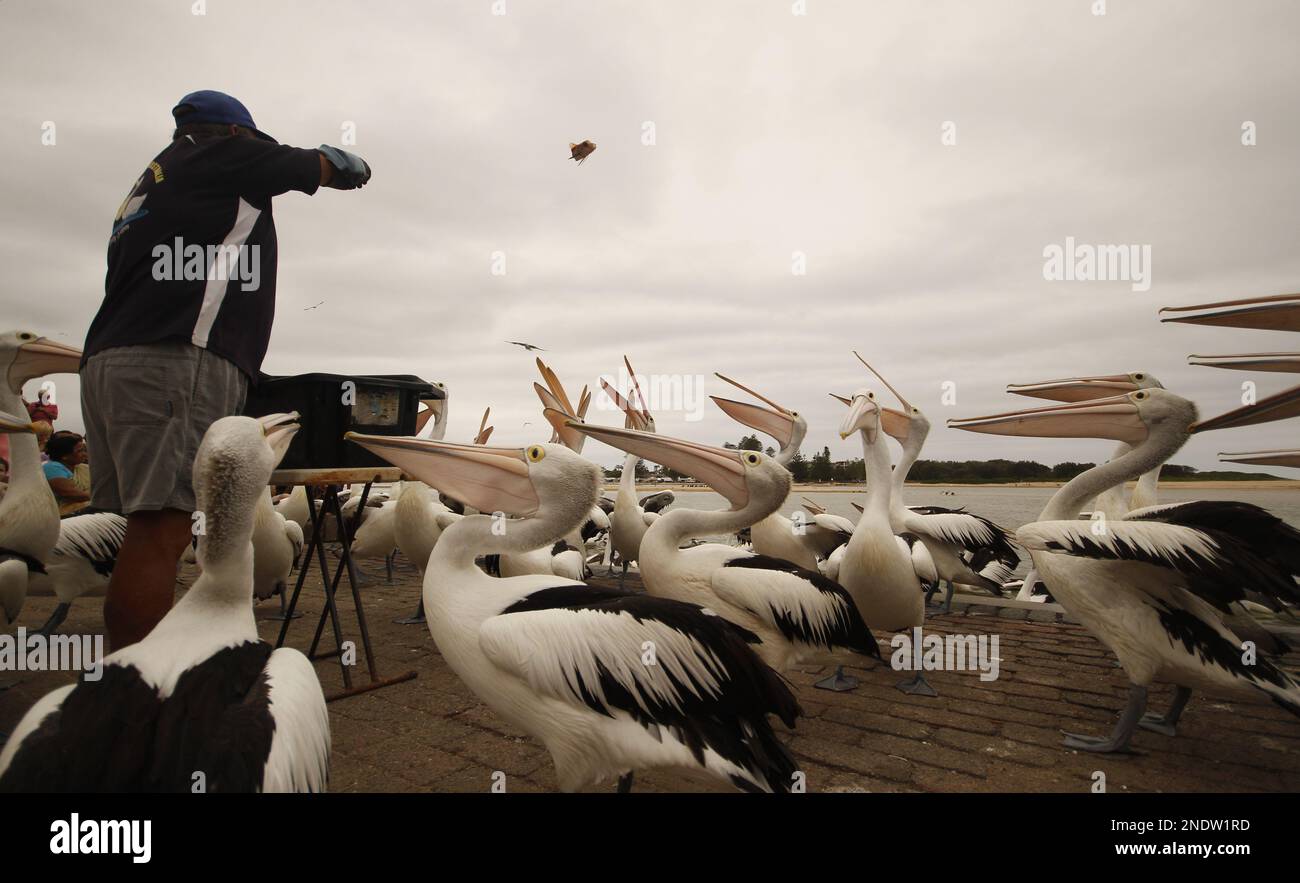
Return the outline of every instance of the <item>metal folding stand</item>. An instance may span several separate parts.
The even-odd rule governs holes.
[[[307,657],[312,660],[338,657],[344,686],[342,691],[326,697],[326,701],[333,701],[414,679],[418,674],[413,670],[388,678],[381,678],[375,659],[350,548],[354,529],[358,524],[374,481],[398,481],[402,475],[398,468],[276,470],[269,479],[272,485],[302,485],[306,493],[312,535],[305,548],[296,583],[276,643],[277,648],[283,645],[308,572],[316,559],[325,593],[325,601]],[[348,578],[369,675],[369,683],[353,686],[351,668],[343,661],[344,641],[337,603],[338,587],[345,572]],[[341,549],[339,562],[331,574],[325,551],[323,527],[326,513],[335,516]],[[336,487],[364,482],[364,488],[351,524],[344,518]],[[332,650],[317,653],[327,620],[331,623],[335,646]],[[316,511],[314,488],[322,488],[320,513]]]

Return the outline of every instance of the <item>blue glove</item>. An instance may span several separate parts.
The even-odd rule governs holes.
[[[334,147],[322,144],[317,150],[335,167],[330,181],[325,186],[336,189],[345,190],[360,188],[371,178],[371,170],[367,163],[360,157]]]

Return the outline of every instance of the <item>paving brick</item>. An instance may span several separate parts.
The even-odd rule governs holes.
[[[1102,736],[1113,726],[1129,685],[1110,652],[1078,625],[1006,618],[987,605],[975,605],[972,615],[935,616],[926,622],[927,633],[999,635],[1000,678],[982,683],[975,672],[934,672],[926,675],[942,695],[936,698],[902,694],[894,686],[906,675],[881,665],[874,670],[850,669],[863,682],[856,691],[838,694],[812,688],[828,671],[814,668],[787,673],[807,716],[792,733],[775,725],[807,779],[808,791],[1090,791],[1094,771],[1106,772],[1109,792],[1300,791],[1300,722],[1260,695],[1194,693],[1174,739],[1141,730],[1134,736],[1134,756],[1098,756],[1061,747],[1062,730]],[[334,748],[330,787],[335,791],[488,792],[494,770],[504,771],[509,792],[555,791],[558,784],[546,749],[487,709],[447,666],[424,628],[394,625],[391,620],[410,613],[418,596],[418,574],[403,564],[392,587],[380,583],[362,590],[378,660],[385,675],[415,668],[416,680],[334,702],[329,707]],[[21,673],[0,676],[11,688],[0,693],[0,731],[11,731],[21,715],[43,694],[74,679],[69,673]],[[729,791],[726,785],[659,770],[637,773],[635,792]],[[290,627],[289,646],[305,647],[320,607],[320,587],[309,579],[300,607],[308,614]],[[82,598],[72,608],[64,632],[96,633],[102,630],[102,599]],[[53,608],[53,598],[29,597],[20,625],[41,624]],[[315,664],[327,693],[341,688],[339,666],[331,659]],[[357,639],[350,597],[341,598],[345,639]],[[1173,690],[1159,684],[1151,689],[1150,705],[1157,710],[1168,706]],[[274,641],[280,623],[259,621],[262,637]],[[596,794],[614,791],[611,781],[583,789]],[[1284,667],[1300,671],[1300,653],[1283,659]],[[351,671],[360,685],[367,679],[364,663]],[[886,648],[892,634],[876,634]],[[333,645],[329,628],[323,646]]]
[[[905,758],[891,755],[870,744],[863,747],[813,740],[800,740],[790,746],[797,760],[809,759],[828,767],[899,782],[910,782],[912,773],[912,764]]]

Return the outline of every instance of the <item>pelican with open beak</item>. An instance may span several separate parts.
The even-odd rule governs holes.
[[[609,514],[610,530],[610,543],[621,564],[620,587],[624,585],[628,570],[633,560],[640,566],[640,547],[647,529],[661,516],[658,511],[647,511],[638,501],[636,493],[636,471],[640,458],[630,451],[625,458],[613,507]],[[601,387],[612,402],[625,414],[625,428],[654,433],[656,427],[636,373],[625,355],[624,362],[629,378],[629,388],[626,398],[605,379],[601,377]],[[557,433],[563,436],[574,431],[566,422],[549,418]],[[568,418],[578,416],[569,411]]]
[[[848,592],[825,577],[784,560],[756,554],[734,546],[709,542],[682,549],[691,540],[734,534],[773,513],[788,496],[791,478],[786,468],[761,452],[720,448],[636,430],[574,423],[573,427],[602,442],[693,477],[709,485],[730,503],[730,509],[717,511],[676,508],[662,515],[646,532],[641,545],[641,574],[646,590],[652,595],[701,605],[760,637],[759,655],[780,672],[796,664],[862,663],[879,658],[879,650]]]
[[[774,459],[786,467],[797,453],[807,431],[807,422],[800,414],[781,405],[750,388],[720,373],[715,373],[718,378],[759,399],[766,407],[716,396],[710,396],[713,402],[730,417],[743,425],[772,437],[778,442],[779,449]]]
[[[443,383],[434,381],[432,385],[438,390],[438,395],[420,398],[419,404],[424,408],[417,413],[415,435],[440,440],[445,436],[449,411],[449,400],[446,388]]]
[[[1148,372],[1133,372],[1125,374],[1080,377],[1026,384],[1007,384],[1006,393],[1063,402],[1081,402],[1120,395],[1140,389],[1163,388],[1162,384]]]
[[[476,556],[521,553],[555,541],[585,519],[599,492],[599,467],[559,444],[536,444],[523,448],[490,447],[349,433],[347,437],[430,485],[487,514],[469,515],[447,528],[431,554],[423,585],[429,630],[443,658],[476,695],[505,720],[542,742],[552,755],[560,788],[569,791],[615,777],[627,791],[634,770],[657,767],[680,769],[749,790],[789,790],[794,764],[765,717],[772,713],[792,726],[800,709],[781,679],[762,664],[746,642],[756,639],[697,607],[635,593],[596,588],[545,574],[493,579],[475,565]],[[628,664],[654,646],[656,665]]]
[[[856,351],[857,358],[898,400],[903,410],[880,407],[880,427],[901,445],[901,460],[888,476],[891,492],[889,503],[890,525],[895,534],[909,534],[920,538],[924,553],[918,551],[915,544],[908,546],[918,581],[923,581],[932,569],[940,579],[930,584],[926,597],[927,604],[941,582],[947,583],[946,597],[940,613],[950,613],[956,584],[972,586],[1001,597],[1003,584],[1010,579],[1019,563],[1019,556],[1011,544],[1009,532],[988,518],[962,510],[956,511],[940,507],[908,508],[905,502],[905,483],[912,467],[919,458],[931,428],[925,414],[906,398]]]
[[[9,389],[15,395],[21,394],[23,384],[32,379],[50,374],[65,373],[77,373],[82,355],[82,349],[49,339],[31,332],[15,331],[3,336],[9,339],[0,343],[0,349],[11,349],[12,353],[6,372],[6,378]]]
[[[1160,381],[1147,371],[1124,374],[1073,378],[1030,384],[1009,384],[1006,390],[1010,393],[1068,403],[1084,402],[1121,395],[1143,389],[1164,388]],[[1110,518],[1121,517],[1131,510],[1154,505],[1158,502],[1158,489],[1161,467],[1157,467],[1139,478],[1133,489],[1131,497],[1126,498],[1124,485],[1120,485],[1105,492],[1088,506],[1088,513],[1100,511]],[[1111,455],[1111,460],[1130,451],[1130,445],[1120,441]],[[1031,579],[1027,577],[1024,583],[1026,587],[1031,586]]]
[[[1138,510],[1121,519],[1077,520],[1081,503],[1153,468],[1177,452],[1193,433],[1205,430],[1192,403],[1164,389],[1152,388],[1112,397],[948,422],[949,426],[969,431],[1024,437],[1109,439],[1131,445],[1131,450],[1074,478],[1054,494],[1037,521],[1019,528],[1016,541],[1030,551],[1035,566],[1057,600],[1116,654],[1131,681],[1128,703],[1109,737],[1068,735],[1066,746],[1094,752],[1126,752],[1137,726],[1171,735],[1193,688],[1250,688],[1262,691],[1289,710],[1300,715],[1300,686],[1262,657],[1252,665],[1242,664],[1241,638],[1224,619],[1230,603],[1246,600],[1246,587],[1278,606],[1300,600],[1294,577],[1300,570],[1300,534],[1257,506],[1208,500]],[[1148,688],[1156,680],[1178,686],[1174,702],[1164,716],[1145,715]]]
[[[820,571],[829,555],[837,548],[847,542],[852,532],[852,521],[826,513],[809,513],[797,508],[792,518],[777,511],[755,523],[750,530],[751,545],[758,554],[784,559],[811,571]],[[797,412],[785,407],[756,391],[719,373],[717,377],[765,403],[760,405],[714,396],[709,396],[724,413],[743,425],[772,437],[780,447],[772,459],[786,467],[797,454],[807,431],[807,421]]]
[[[567,393],[555,372],[538,357],[536,363],[546,385],[542,385],[534,382],[533,387],[541,402],[544,409],[549,408],[562,412],[581,421],[585,419],[592,397],[586,386],[581,390],[576,408],[572,403]],[[564,425],[553,427],[552,443],[561,443],[577,453],[581,452],[586,437]]]

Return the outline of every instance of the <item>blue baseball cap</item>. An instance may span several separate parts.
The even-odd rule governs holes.
[[[202,90],[186,94],[171,111],[177,126],[192,123],[233,124],[252,130],[259,138],[277,143],[275,139],[263,132],[258,130],[247,108],[233,96],[215,90]],[[178,113],[183,108],[188,108],[188,112]]]

